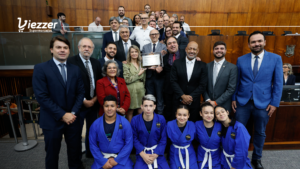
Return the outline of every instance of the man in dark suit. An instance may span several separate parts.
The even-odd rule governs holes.
[[[165,28],[170,25],[170,23],[169,18],[170,20],[169,16],[164,16],[163,19],[163,29],[162,27],[159,31],[160,35],[159,41],[166,39],[165,38]]]
[[[105,50],[105,48],[109,42],[115,42],[120,40],[121,39],[119,33],[119,28],[120,24],[119,19],[116,18],[118,17],[114,17],[114,16],[110,18],[109,23],[111,27],[111,30],[113,31],[108,32],[103,35],[102,52],[102,57],[104,58],[106,54],[104,48]]]
[[[190,120],[194,122],[200,120],[200,114],[199,116],[200,106],[200,96],[205,92],[207,84],[207,67],[205,62],[197,62],[196,57],[199,51],[198,44],[193,41],[188,44],[186,48],[186,57],[182,57],[174,61],[171,71],[170,80],[172,88],[174,92],[175,108],[180,104],[184,104],[189,106]],[[175,111],[174,113],[173,117],[175,115]]]
[[[115,56],[115,60],[116,59],[124,63],[126,62],[127,58],[128,50],[130,46],[134,45],[140,48],[140,47],[139,43],[134,40],[129,39],[129,36],[130,32],[128,26],[122,25],[121,24],[119,31],[120,31],[120,35],[121,39],[115,43],[117,47],[117,52]]]
[[[172,30],[173,36],[177,39],[180,52],[181,51],[185,51],[188,43],[189,43],[189,42],[188,38],[181,35],[180,33],[182,30],[182,23],[178,21],[175,21],[172,26]]]
[[[52,21],[53,25],[52,32],[59,33],[62,35],[66,34],[69,30],[70,32],[69,24],[65,23],[66,17],[64,13],[58,13],[57,16],[58,19],[53,19]]]
[[[213,48],[213,52],[215,59],[211,62],[207,64],[208,72],[208,84],[206,90],[203,95],[204,99],[204,100],[209,102],[214,106],[219,105],[223,106],[226,110],[231,111],[231,97],[235,91],[236,84],[237,78],[237,68],[235,64],[230,63],[225,60],[226,50],[226,43],[221,41],[219,41],[214,44]]]
[[[126,17],[125,16],[125,7],[123,6],[119,6],[118,11],[118,15],[120,15],[116,18],[120,21],[118,22],[123,22],[123,19],[127,19],[128,21],[128,23],[130,27],[129,30],[130,28],[130,32],[133,32],[132,21],[130,18]]]
[[[116,59],[115,60],[115,56],[117,52],[117,47],[115,43],[113,42],[109,42],[107,45],[106,49],[105,47],[106,55],[106,56],[100,59],[99,59],[101,67],[101,71],[103,67],[105,62],[109,60],[113,60],[117,62],[120,70],[120,74],[119,77],[123,78],[123,66],[122,62]]]
[[[43,130],[44,136],[46,155],[46,169],[57,169],[60,149],[63,133],[67,145],[68,163],[69,168],[75,169],[82,168],[80,156],[81,151],[80,128],[80,122],[78,118],[83,99],[84,99],[84,85],[82,81],[80,69],[76,66],[67,62],[70,51],[70,44],[68,40],[60,35],[52,38],[50,44],[50,48],[53,58],[46,62],[35,65],[33,75],[33,88],[36,98],[40,105],[40,111],[39,122],[40,126]]]
[[[283,86],[283,73],[281,56],[265,51],[264,48],[266,41],[262,32],[256,31],[249,35],[248,40],[248,45],[251,51],[252,52],[238,58],[237,62],[238,74],[236,90],[232,97],[232,107],[236,117],[236,120],[247,126],[246,125],[251,115],[254,120],[254,129],[253,144],[254,148],[252,156],[252,163],[255,169],[263,169],[261,162],[262,152],[266,136],[265,134],[266,126],[271,116],[279,106],[281,98]]]
[[[101,70],[101,66],[100,62],[96,59],[91,57],[94,49],[94,45],[90,38],[82,38],[78,44],[79,54],[72,57],[68,58],[68,62],[77,66],[80,68],[85,91],[85,97],[83,101],[83,104],[80,110],[80,115],[79,117],[81,129],[82,130],[84,124],[84,120],[86,117],[86,135],[85,139],[86,157],[91,158],[93,157],[90,150],[89,145],[89,129],[92,124],[97,118],[97,114],[99,111],[99,105],[97,99],[96,92],[95,88],[97,80],[102,78]]]
[[[149,68],[146,71],[146,82],[145,86],[147,94],[151,94],[157,97],[157,104],[156,109],[157,109],[156,113],[161,114],[163,114],[164,104],[163,95],[163,91],[164,77],[162,71],[162,65],[158,65],[157,67]],[[152,53],[150,52],[157,53],[163,53],[163,51],[167,51],[166,45],[161,43],[158,41],[159,37],[159,33],[158,30],[154,29],[150,32],[150,36],[152,43],[151,43],[144,45],[143,50],[142,48],[142,53]],[[163,56],[163,54],[160,55]]]

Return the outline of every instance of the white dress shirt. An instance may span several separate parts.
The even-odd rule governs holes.
[[[117,37],[118,39],[116,41],[115,37],[115,33],[112,29],[112,34],[114,42],[118,41],[119,39],[120,34],[119,36],[119,30],[115,31],[117,32]]]
[[[95,83],[93,71],[92,67],[91,62],[89,59],[88,62],[89,60],[88,64],[91,75],[92,80],[93,84],[93,89],[95,89]],[[85,67],[86,67],[86,62],[85,64],[86,60],[86,59],[83,58],[79,52],[79,55]]]
[[[182,26],[184,30],[185,34],[186,32],[187,31],[191,31],[189,25],[188,24],[184,22]]]
[[[155,28],[153,28],[149,26],[148,26],[145,31],[142,26],[140,27],[136,27],[132,33],[130,37],[131,40],[137,39],[136,40],[139,44],[140,45],[140,49],[143,49],[143,46],[146,44],[151,43],[151,40],[149,34],[150,36],[150,31],[154,29]]]
[[[186,58],[186,63],[187,73],[187,77],[188,79],[187,80],[189,81],[192,75],[195,62],[196,58],[194,58],[194,59],[190,61],[191,60],[188,60],[187,56]]]
[[[259,56],[258,61],[258,71],[260,67],[264,56],[264,49],[262,53],[257,56]],[[256,54],[255,56],[252,52],[251,55],[251,65],[252,71],[254,66],[255,61],[256,57],[255,59]]]
[[[127,50],[129,53],[129,48],[131,45],[131,40],[129,38],[127,42],[126,42],[122,40],[123,45],[124,49],[124,53],[125,51],[125,43],[127,43]],[[127,55],[125,57],[127,60]],[[126,54],[126,53],[125,52],[125,54]]]
[[[217,62],[214,60],[214,66],[217,66],[217,75],[218,75],[222,65],[223,65],[223,64],[225,60],[225,59],[224,57],[221,61]]]
[[[53,60],[55,64],[56,64],[58,68],[60,73],[61,73],[61,66],[58,65],[62,63],[60,62],[53,57]],[[67,70],[66,61],[62,64],[65,64],[64,69],[65,67],[66,78],[67,80]]]
[[[174,36],[177,40],[180,35],[180,32],[175,36]]]
[[[88,31],[98,32],[102,32],[103,30],[103,26],[101,24],[97,25],[96,26],[95,22],[91,22],[93,23],[89,24]]]
[[[114,57],[113,59],[109,59],[105,56],[104,58],[105,62],[111,60],[115,61],[114,60]]]

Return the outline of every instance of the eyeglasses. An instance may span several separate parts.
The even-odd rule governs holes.
[[[171,32],[173,30],[166,30],[166,32]]]
[[[140,18],[143,19],[148,19],[148,17],[144,18]]]
[[[84,45],[81,47],[91,49],[95,47]]]
[[[154,33],[156,34],[149,34],[152,36],[156,36],[160,34],[158,33]]]
[[[289,68],[287,67],[282,67],[285,68]]]

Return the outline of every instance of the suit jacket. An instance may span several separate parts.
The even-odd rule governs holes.
[[[116,42],[117,50],[117,54],[116,52],[115,59],[116,59],[122,62],[122,61],[126,61],[125,50],[124,48],[122,39],[120,37],[120,40]],[[134,45],[138,47],[139,49],[140,47],[140,46],[138,42],[134,40],[128,39],[131,41],[131,45]],[[128,47],[129,49],[129,46]]]
[[[164,92],[169,93],[167,94],[172,94],[173,92],[173,90],[171,86],[170,77],[172,67],[173,66],[168,63],[169,55],[170,54],[168,50],[167,53],[163,58],[163,65],[164,63],[163,71],[161,72],[165,79],[164,82]],[[186,57],[185,53],[181,53],[180,51],[180,58],[184,58]],[[173,64],[174,66],[174,63]]]
[[[185,50],[189,42],[189,39],[181,35],[179,35],[178,39],[177,37],[178,45],[179,49],[181,53],[185,53]]]
[[[264,52],[264,57],[258,72],[255,78],[254,77],[251,65],[251,52],[238,58],[237,62],[238,74],[237,84],[235,92],[232,97],[232,101],[237,101],[243,107],[250,99],[253,93],[253,99],[255,106],[259,109],[266,109],[269,104],[279,108],[282,93],[283,83],[282,58],[279,55],[265,51]]]
[[[131,32],[133,31],[133,27],[131,26],[133,26],[132,21],[130,18],[126,17],[122,18],[124,19],[124,18],[128,19],[129,28]],[[118,15],[117,19],[120,20],[120,17]]]
[[[216,101],[217,104],[223,106],[226,110],[231,111],[231,98],[232,96],[235,91],[237,79],[237,66],[233,64],[228,62],[227,63],[226,59],[221,67],[215,83],[215,87],[213,87],[213,75],[214,61],[211,62],[207,64],[208,72],[208,84],[206,90],[203,95],[205,102],[208,98],[209,99],[213,101]]]
[[[90,95],[90,81],[89,79],[87,70],[84,63],[83,63],[81,58],[80,57],[78,53],[77,55],[68,58],[68,62],[77,66],[80,68],[85,91],[85,97],[87,100],[91,100],[92,99]],[[102,78],[102,73],[101,66],[100,62],[96,59],[94,58],[90,58],[90,60],[92,67],[94,78],[94,85],[96,88],[96,81]],[[83,104],[81,110],[85,110],[86,108]],[[94,90],[94,98],[96,95],[96,90]]]
[[[53,32],[60,33],[61,28],[62,29],[60,24],[59,19],[52,19],[53,26],[52,31]],[[63,22],[63,25],[68,27],[66,27],[64,28],[68,31],[70,31],[70,30],[69,26],[68,28],[69,24]],[[54,26],[55,24],[55,28]]]
[[[96,89],[98,101],[100,103],[100,107],[99,114],[101,116],[104,114],[103,105],[104,98],[109,95],[112,95],[117,98],[117,92],[115,88],[111,83],[106,76],[101,79],[97,81],[97,84]],[[129,108],[130,104],[130,94],[128,90],[124,79],[119,77],[117,77],[118,85],[120,96],[120,107],[124,109],[125,109],[126,113]]]
[[[286,83],[285,84],[284,76],[283,79],[283,85],[295,85],[295,81],[296,79],[295,75],[289,75]]]
[[[181,58],[174,61],[171,71],[170,80],[172,88],[175,94],[176,99],[180,99],[183,94],[189,95],[193,97],[193,99],[198,98],[200,99],[200,95],[204,93],[206,89],[207,83],[207,67],[205,62],[195,60],[195,64],[193,70],[190,80],[187,79],[186,57],[181,57]]]
[[[162,72],[160,73],[155,72],[157,71],[149,70],[147,68],[146,73],[146,78],[150,78],[153,76],[151,75],[155,73],[157,78],[163,78],[163,74]],[[144,45],[142,51],[142,53],[149,53],[153,52],[152,47],[153,49],[153,44],[151,43]],[[166,45],[159,42],[158,42],[157,46],[155,48],[155,52],[157,53],[161,53],[162,49],[163,50],[167,51],[167,49]],[[163,55],[162,58],[161,60],[163,60]]]
[[[65,84],[58,68],[53,59],[49,60],[49,61],[35,65],[33,74],[33,78],[32,82],[33,88],[36,98],[40,105],[40,114],[39,119],[41,128],[51,130],[55,128],[61,128],[65,126],[65,123],[61,119],[66,112],[75,112],[77,117],[79,114],[79,110],[82,105],[84,97],[84,85],[82,81],[80,69],[76,66],[67,62],[66,64],[67,70],[67,83]]]
[[[109,42],[114,42],[112,31],[105,33],[103,36],[102,51],[102,57],[104,58],[106,54],[105,50],[104,50]],[[120,39],[121,39],[120,35],[119,38]]]
[[[115,59],[114,59],[118,64],[119,70],[120,68],[120,73],[119,77],[123,78],[123,63]],[[104,65],[105,61],[105,60],[106,59],[103,58],[99,59],[101,68],[101,71]]]

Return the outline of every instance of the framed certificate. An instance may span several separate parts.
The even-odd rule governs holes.
[[[150,53],[146,54],[143,54],[142,57],[142,67],[144,68],[156,66],[161,66],[162,64],[161,54],[159,53]]]

